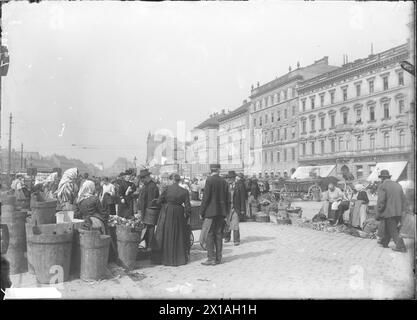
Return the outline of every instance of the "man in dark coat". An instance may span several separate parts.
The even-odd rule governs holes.
[[[234,245],[240,245],[240,237],[239,222],[242,216],[245,216],[246,210],[246,189],[241,175],[236,175],[235,171],[229,171],[228,177],[229,181],[229,186],[231,202],[231,209],[227,218],[228,231],[225,236],[225,242],[230,242],[231,238],[231,234],[233,231],[233,239]]]
[[[387,248],[391,238],[395,243],[396,247],[392,250],[402,252],[406,252],[406,248],[403,240],[399,235],[399,231],[398,227],[401,222],[401,217],[406,210],[406,198],[404,193],[400,184],[394,181],[390,180],[391,177],[388,170],[381,170],[379,177],[383,181],[378,188],[377,195],[377,219],[382,222],[379,223],[384,224],[384,235],[380,242],[383,247]]]
[[[230,210],[230,201],[227,181],[219,176],[220,167],[219,163],[210,165],[211,176],[208,177],[205,184],[203,197],[200,209],[200,216],[204,219],[203,228],[207,228],[208,230],[206,241],[208,260],[201,263],[204,265],[213,265],[221,263],[222,255],[222,249],[223,241],[222,237],[225,224],[225,219]]]
[[[140,170],[140,179],[144,186],[140,193],[140,208],[141,212],[145,225],[146,229],[144,237],[146,244],[147,251],[150,251],[152,241],[154,236],[155,226],[157,222],[157,219],[151,219],[146,209],[154,207],[156,202],[159,197],[159,190],[156,184],[150,176],[150,172],[146,169]]]

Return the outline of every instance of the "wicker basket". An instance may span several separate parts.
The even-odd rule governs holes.
[[[160,209],[158,208],[147,208],[146,211],[143,221],[144,224],[152,225],[156,225],[157,223],[160,211]]]
[[[285,219],[277,218],[276,221],[277,224],[282,225],[287,225],[292,223],[291,220],[292,219],[287,218]]]
[[[255,214],[255,221],[258,222],[270,222],[270,218],[269,215],[262,212],[259,212]]]

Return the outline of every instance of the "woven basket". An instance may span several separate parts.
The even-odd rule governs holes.
[[[277,218],[276,222],[278,223],[276,224],[283,225],[287,225],[292,223],[291,220],[292,219],[283,219]]]
[[[270,218],[269,215],[261,212],[259,212],[255,214],[255,221],[258,222],[270,222]]]

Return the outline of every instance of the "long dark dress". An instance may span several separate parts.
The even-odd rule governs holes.
[[[158,220],[156,233],[152,243],[152,260],[156,263],[161,263],[167,266],[177,266],[186,264],[189,260],[190,242],[190,230],[187,226],[187,218],[191,213],[191,209],[188,191],[175,184],[167,187],[157,201],[162,205],[161,213]]]

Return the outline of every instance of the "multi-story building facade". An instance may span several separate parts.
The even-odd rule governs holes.
[[[296,69],[270,82],[252,89],[250,96],[251,100],[250,115],[249,119],[250,131],[251,167],[247,173],[261,177],[288,176],[298,167],[298,102],[297,87],[301,81],[312,78],[318,75],[337,69],[337,67],[328,65],[328,57],[324,57],[313,64],[301,68],[298,62]]]
[[[400,62],[407,59],[409,55],[408,46],[405,44],[377,54],[372,54],[364,59],[358,59],[353,62],[344,64],[341,68],[313,78],[303,82],[298,89],[299,101],[299,165],[336,164],[337,172],[347,169],[357,178],[364,178],[368,176],[378,162],[409,160],[413,155],[410,126],[412,120],[410,116],[410,102],[414,100],[412,94],[414,79],[400,67]],[[408,176],[412,176],[412,169],[409,165]]]
[[[209,167],[210,163],[219,163],[219,140],[218,136],[219,128],[219,119],[226,114],[223,109],[222,113],[214,113],[206,120],[194,128],[191,132],[192,141],[191,142],[189,156],[190,154],[191,171],[193,176],[204,175],[209,173]]]
[[[247,171],[249,154],[249,132],[248,128],[249,122],[249,114],[248,114],[250,103],[246,100],[244,100],[242,106],[226,114],[219,119],[219,160],[223,172],[227,172],[228,170],[232,170],[243,173]]]

